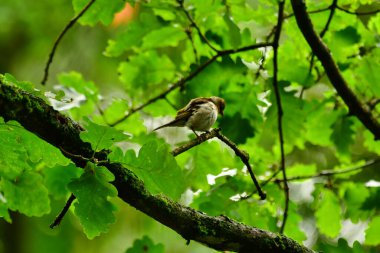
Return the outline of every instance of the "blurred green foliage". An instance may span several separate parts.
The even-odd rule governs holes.
[[[257,177],[262,182],[276,172],[280,163],[276,102],[272,88],[273,67],[272,62],[273,52],[270,47],[221,56],[187,83],[138,111],[133,109],[159,95],[216,54],[205,40],[218,50],[236,49],[266,41],[277,21],[277,1],[251,0],[186,0],[182,6],[174,0],[128,1],[129,16],[113,16],[125,7],[125,1],[96,1],[86,14],[67,33],[59,46],[50,69],[49,80],[46,87],[40,85],[46,60],[56,37],[71,18],[86,5],[87,1],[0,1],[0,72],[5,83],[18,86],[40,97],[81,123],[87,129],[80,137],[92,145],[94,150],[111,149],[110,159],[122,163],[135,172],[153,193],[165,194],[178,201],[211,215],[225,215],[249,225],[276,232],[281,221],[285,201],[282,186],[275,179],[264,186],[268,199],[262,202],[255,194],[246,200],[240,197],[254,192],[254,186],[242,163],[227,146],[216,140],[206,142],[174,158],[169,151],[195,137],[190,130],[172,128],[152,133],[153,128],[168,120],[192,98],[202,96],[221,96],[227,101],[225,116],[217,121],[224,134],[251,155],[250,162]],[[375,252],[379,250],[380,216],[379,163],[363,166],[366,162],[379,158],[380,144],[349,111],[329,82],[320,63],[316,61],[309,72],[311,53],[292,16],[284,20],[279,49],[279,86],[284,113],[283,124],[288,175],[293,179],[290,184],[291,195],[288,221],[285,230],[286,235],[314,249],[326,252]],[[56,149],[25,130],[16,122],[6,122],[0,122],[0,216],[5,219],[0,224],[0,252],[128,252],[215,252],[192,241],[188,247],[180,236],[118,200],[114,189],[109,183],[113,178],[104,168],[89,164],[85,172],[77,168]],[[375,118],[379,119],[380,70],[380,14],[356,15],[336,10],[324,39],[346,80],[359,99],[371,109]],[[339,6],[352,12],[366,12],[380,9],[380,4],[370,0],[341,0]],[[63,206],[71,191],[79,198],[58,229],[50,230],[48,225]],[[328,10],[310,15],[317,32],[324,28],[329,14]],[[318,10],[329,6],[331,1],[308,0],[308,10]],[[362,167],[347,173],[311,178],[326,170],[336,172],[357,166]],[[187,11],[202,32],[202,39],[186,16]],[[284,8],[286,17],[293,12],[288,0]],[[129,112],[134,113],[112,128],[113,124]]]

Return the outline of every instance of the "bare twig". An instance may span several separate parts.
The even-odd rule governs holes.
[[[179,81],[172,85],[166,90],[162,92],[156,96],[148,100],[144,103],[137,107],[131,109],[121,118],[113,123],[109,124],[111,126],[115,126],[119,124],[128,118],[133,114],[160,99],[165,98],[165,96],[174,90],[185,85],[185,84],[196,76],[217,59],[222,56],[229,55],[242,52],[256,49],[264,47],[272,46],[272,43],[260,43],[247,46],[236,49],[232,49],[220,51],[215,55],[202,64],[193,72],[186,77],[179,80]]]
[[[339,6],[336,6],[336,8],[340,10],[349,14],[358,15],[369,15],[376,14],[380,12],[380,9],[367,12],[361,12],[351,11],[343,8]]]
[[[224,135],[220,133],[220,129],[214,129],[210,132],[207,132],[201,135],[197,138],[177,148],[172,151],[173,156],[176,156],[206,141],[215,137],[216,137],[223,142],[229,146],[241,160],[246,166],[248,170],[252,180],[258,192],[260,197],[262,200],[266,199],[266,195],[262,190],[252,170],[252,168],[249,162],[249,154],[244,151],[240,150],[235,143],[234,143],[225,136]]]
[[[219,52],[219,50],[217,49],[212,45],[201,31],[199,27],[194,20],[188,11],[185,7],[184,5],[184,1],[182,0],[177,0],[177,2],[189,21],[191,25],[191,26],[195,28],[199,36],[204,43],[215,52]]]
[[[246,166],[249,173],[254,183],[259,195],[262,200],[266,199],[266,195],[262,190],[254,174],[251,166],[249,162],[249,154],[244,151],[240,150],[236,145],[235,143],[234,143],[225,136],[223,135],[218,131],[216,133],[216,137],[222,141],[230,147]]]
[[[192,34],[192,32],[190,28],[187,28],[189,29],[185,29],[187,30],[185,31],[188,38],[190,42],[192,47],[195,60],[198,65],[199,63],[199,59],[196,47],[194,41]]]
[[[271,176],[261,183],[261,187],[264,188],[264,186],[265,186],[270,182],[271,182],[273,178],[275,178],[278,174],[279,173],[281,172],[281,168],[279,169],[277,169]],[[240,196],[240,200],[244,200],[248,199],[254,194],[258,191],[256,190],[254,191],[249,194],[245,196]]]
[[[283,16],[284,7],[285,1],[280,1],[279,4],[278,17],[273,45],[274,54],[273,57],[273,85],[276,101],[277,106],[278,124],[279,140],[280,144],[281,158],[280,168],[282,172],[284,183],[285,204],[282,224],[280,229],[280,233],[283,233],[285,226],[288,214],[289,200],[289,189],[286,176],[285,160],[284,141],[282,125],[283,111],[278,83],[278,51],[280,35],[282,26]]]
[[[337,4],[338,0],[333,0],[332,4],[327,8],[331,10],[330,11],[329,16],[325,25],[321,32],[319,34],[321,38],[323,38],[325,34],[328,30],[331,22],[333,18],[335,11],[337,7]],[[311,73],[314,66],[314,60],[315,56],[313,52],[311,52],[311,57],[309,65],[309,69],[308,76],[311,76]]]
[[[336,4],[335,4],[334,8],[335,8],[341,11],[345,12],[349,14],[361,16],[359,15],[371,15],[376,14],[380,12],[380,9],[366,12],[362,12],[352,11],[346,9]],[[323,8],[315,10],[309,11],[306,12],[309,14],[314,14],[324,12],[328,10],[330,10],[334,7],[331,5],[330,6]],[[294,13],[292,13],[285,16],[284,15],[284,19],[288,19],[289,18],[294,17]]]
[[[374,136],[376,140],[380,139],[380,124],[371,113],[368,109],[363,106],[361,102],[355,94],[349,87],[341,73],[330,52],[327,47],[315,31],[306,10],[305,2],[301,0],[291,0],[297,23],[305,38],[315,54],[321,62],[331,83],[339,95],[343,100],[349,109],[351,115],[355,115],[362,123]]]
[[[326,177],[353,172],[355,171],[364,169],[376,164],[380,163],[380,159],[375,159],[377,160],[371,160],[366,162],[365,164],[351,168],[339,170],[333,170],[323,171],[314,175],[302,176],[296,176],[286,179],[289,181],[295,181],[307,179],[322,177]],[[284,180],[280,179],[275,179],[274,182],[281,182]]]
[[[52,63],[55,52],[59,44],[63,37],[66,33],[77,21],[91,6],[96,0],[90,0],[86,6],[79,12],[77,16],[76,16],[72,19],[70,21],[62,31],[54,43],[53,47],[49,55],[49,57],[44,70],[44,74],[41,84],[45,85],[48,78],[49,70],[51,63]]]
[[[65,215],[69,209],[73,202],[76,198],[73,194],[71,194],[64,207],[60,213],[58,215],[53,222],[54,223],[51,223],[49,227],[52,229],[59,225],[63,219]]]
[[[323,38],[329,27],[334,15],[335,11],[336,7],[337,9],[337,4],[338,0],[333,0],[333,1],[329,8],[330,10],[329,16],[327,21],[323,29],[320,33],[320,37]]]
[[[332,7],[330,6],[320,9],[309,11],[308,10],[308,14],[314,14],[324,12],[330,9]],[[288,19],[289,18],[294,17],[294,13],[290,13],[292,14],[289,14],[285,16],[284,15],[284,19]]]
[[[371,111],[375,109],[374,108],[380,103],[380,98],[375,98],[369,101],[368,102],[367,104],[369,108]]]

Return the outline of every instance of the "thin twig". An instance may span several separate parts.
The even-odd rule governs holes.
[[[196,63],[199,64],[199,59],[196,47],[194,41],[192,34],[192,32],[190,28],[187,28],[185,32],[190,42],[192,47],[195,60]]]
[[[367,168],[375,164],[376,164],[380,163],[380,159],[374,159],[376,160],[371,160],[366,162],[365,164],[351,168],[339,170],[335,170],[321,171],[321,172],[314,175],[302,176],[295,176],[287,179],[288,183],[290,181],[295,181],[307,179],[322,177],[327,177],[342,174],[344,174]],[[274,182],[278,183],[284,181],[281,179],[275,179]]]
[[[51,223],[49,227],[52,229],[59,225],[63,219],[65,215],[69,209],[73,202],[76,198],[73,194],[71,194],[64,207],[58,215],[53,222],[54,223]]]
[[[278,115],[278,128],[280,145],[281,157],[281,161],[280,168],[282,172],[284,183],[285,204],[282,224],[279,232],[283,234],[288,214],[289,198],[289,189],[286,176],[285,160],[284,141],[282,125],[283,111],[278,83],[278,51],[280,35],[282,26],[283,16],[284,7],[285,1],[280,1],[279,3],[278,18],[276,27],[277,27],[275,34],[273,45],[274,54],[273,57],[273,86],[276,100]]]
[[[334,15],[335,11],[336,7],[337,9],[337,4],[338,0],[333,0],[332,4],[330,6],[330,11],[328,19],[323,29],[320,33],[320,37],[323,38],[329,27]]]
[[[308,10],[308,14],[314,14],[324,12],[330,9],[332,7],[330,6],[320,9],[309,11]],[[287,19],[293,17],[294,17],[294,13],[292,13],[283,17],[285,18],[283,19]]]
[[[249,154],[244,151],[240,150],[236,145],[235,143],[234,143],[225,136],[220,133],[221,132],[216,132],[216,137],[222,141],[230,147],[246,166],[249,173],[254,183],[259,195],[262,200],[266,199],[266,193],[263,192],[254,174],[251,166],[249,162]]]
[[[335,175],[348,173],[367,168],[378,163],[380,163],[380,159],[374,159],[376,160],[371,160],[366,162],[365,164],[351,168],[339,170],[333,170],[323,171],[319,173],[314,175],[302,176],[298,176],[287,178],[287,181],[295,181],[314,178],[323,177],[333,176]],[[272,175],[268,177],[265,181],[261,182],[261,187],[263,188],[264,187],[270,182],[280,183],[284,181],[283,179],[275,178],[277,179],[273,180],[278,174],[281,170],[282,169],[277,169]],[[249,199],[252,195],[256,193],[256,191],[254,191],[248,195],[240,197],[240,200],[244,200]]]
[[[277,169],[271,176],[261,183],[261,187],[264,188],[264,186],[265,186],[270,182],[271,182],[273,178],[275,178],[278,174],[279,173],[281,172],[281,168],[279,169]],[[240,199],[238,200],[244,200],[248,199],[254,194],[258,191],[256,190],[253,191],[249,194],[245,196],[240,196]]]
[[[325,34],[328,30],[332,20],[335,13],[336,7],[337,9],[337,4],[338,0],[333,0],[332,4],[327,8],[331,10],[330,11],[329,16],[325,25],[321,32],[319,34],[321,38],[323,38]],[[314,66],[314,60],[315,56],[313,52],[311,52],[311,57],[309,65],[309,68],[308,77],[311,76],[311,73]]]
[[[163,98],[171,92],[177,88],[182,87],[189,81],[195,77],[200,73],[207,67],[217,59],[222,56],[229,55],[242,52],[256,49],[264,47],[272,46],[272,43],[260,43],[247,46],[236,49],[232,49],[220,51],[215,55],[199,66],[196,70],[191,73],[186,77],[179,80],[179,81],[172,85],[166,90],[162,92],[156,96],[148,100],[144,103],[137,107],[131,109],[121,118],[108,125],[115,126],[119,124],[128,118],[133,114],[158,100]]]
[[[367,12],[361,12],[351,11],[343,8],[339,6],[336,6],[336,8],[340,10],[349,14],[358,15],[369,15],[376,14],[380,12],[380,9]]]
[[[252,168],[249,162],[249,154],[244,151],[240,150],[235,143],[234,143],[225,136],[224,135],[220,133],[220,129],[213,129],[212,131],[204,133],[197,138],[177,148],[172,151],[173,156],[176,156],[206,141],[215,137],[216,137],[230,147],[246,166],[253,181],[261,199],[263,200],[266,199],[266,195],[262,190],[252,170]]]
[[[368,101],[367,105],[371,111],[374,110],[377,105],[380,104],[380,98],[375,98],[373,99],[369,101]]]
[[[52,63],[55,52],[59,44],[63,37],[66,33],[77,21],[91,6],[96,0],[90,0],[86,6],[79,12],[77,16],[76,16],[72,19],[70,21],[62,31],[54,43],[53,47],[49,55],[49,57],[44,70],[44,74],[43,78],[41,82],[42,85],[45,85],[48,78],[49,73],[49,69],[51,64]]]
[[[181,9],[185,14],[191,25],[193,27],[196,29],[199,36],[204,43],[214,51],[217,52],[219,52],[219,50],[214,47],[203,34],[200,29],[199,27],[194,20],[190,14],[187,10],[184,5],[184,1],[182,0],[177,0],[177,2],[179,5]]]

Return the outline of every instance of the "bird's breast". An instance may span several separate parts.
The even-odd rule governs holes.
[[[189,118],[186,124],[189,128],[194,130],[197,131],[208,131],[216,121],[218,113],[217,109],[214,103],[210,102],[209,102],[199,106]]]

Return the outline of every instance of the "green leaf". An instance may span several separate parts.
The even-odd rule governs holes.
[[[28,216],[41,216],[45,214],[50,212],[50,201],[48,197],[48,192],[43,183],[42,176],[35,172],[28,171],[23,173],[14,180],[10,181],[5,179],[0,182],[0,188],[4,194],[4,197],[9,208],[14,211],[18,211]]]
[[[74,88],[78,93],[85,95],[87,99],[91,99],[95,101],[97,101],[98,91],[98,89],[94,82],[84,80],[82,74],[74,71],[70,71],[72,72],[65,73],[61,73],[58,75],[58,79],[60,83],[66,87]]]
[[[146,186],[153,194],[162,193],[169,196],[174,199],[177,200],[186,188],[183,172],[172,155],[169,151],[169,147],[167,144],[159,143],[156,141],[150,141],[142,146],[137,158],[133,150],[128,150],[123,158],[120,162],[124,164],[135,173],[142,180],[143,180]]]
[[[341,30],[337,31],[333,33],[333,38],[332,40],[338,43],[342,46],[349,46],[353,44],[358,43],[360,40],[360,36],[355,28],[351,26],[349,26]]]
[[[321,191],[317,209],[315,213],[317,221],[317,226],[320,232],[325,235],[332,238],[336,237],[339,233],[341,228],[341,208],[339,204],[338,198],[334,194],[334,193],[328,190]]]
[[[235,113],[233,117],[226,116],[222,117],[220,122],[220,126],[223,130],[223,134],[227,136],[230,139],[237,144],[245,143],[247,139],[254,136],[255,134],[255,130],[251,125],[249,120],[242,117],[241,113]],[[236,129],[240,129],[237,132]]]
[[[340,114],[336,111],[333,111],[327,108],[331,105],[321,102],[317,103],[313,102],[309,104],[307,120],[306,119],[307,126],[307,130],[305,134],[308,141],[316,145],[327,146],[332,145],[331,136],[333,132],[332,126],[336,121]]]
[[[137,48],[141,46],[144,37],[149,33],[161,27],[161,25],[158,19],[154,14],[151,8],[143,8],[137,17],[129,23],[125,30],[121,33],[113,40],[108,40],[108,45],[105,52],[105,56],[114,57],[120,56],[123,52]]]
[[[84,172],[80,178],[73,181],[68,185],[69,189],[79,201],[75,205],[75,213],[83,227],[85,233],[90,240],[97,236],[108,231],[110,225],[115,222],[114,212],[115,208],[108,198],[117,196],[117,191],[115,187],[109,183],[114,180],[114,175],[104,167],[92,167],[89,163]]]
[[[9,132],[1,131],[0,138],[1,145],[0,146],[0,177],[5,178],[9,180],[13,180],[18,176],[25,170],[31,170],[30,164],[27,161],[27,154],[25,150],[22,146],[17,144],[18,139],[14,139],[15,136]]]
[[[88,25],[93,26],[97,23],[100,22],[105,25],[109,25],[112,21],[115,13],[121,10],[125,6],[125,2],[122,0],[115,0],[111,1],[105,0],[96,0],[92,5],[79,20],[82,25]],[[87,0],[73,0],[73,7],[76,14],[77,14],[90,2]]]
[[[30,169],[30,165],[27,163],[28,159],[34,163],[40,162],[49,167],[53,167],[57,164],[66,165],[70,162],[66,157],[63,156],[60,150],[34,135],[26,130],[16,122],[12,121],[8,122],[5,124],[0,122],[0,141],[2,144],[0,147],[0,164],[8,164],[4,168],[3,172],[8,175],[8,179],[11,179],[18,175],[19,171]],[[16,172],[12,175],[12,171]],[[0,176],[2,171],[0,169]]]
[[[305,176],[311,176],[316,174],[317,170],[316,165],[314,164],[295,164],[291,166],[288,166],[286,169],[286,173],[288,177]]]
[[[289,202],[289,209],[288,211],[289,213],[284,233],[291,238],[301,243],[305,240],[307,239],[307,238],[305,234],[300,228],[300,224],[302,220],[302,218],[297,212],[297,207],[293,202]]]
[[[9,224],[10,222],[11,224],[12,220],[9,214],[8,210],[8,206],[7,206],[5,201],[6,201],[0,192],[0,217],[4,218]]]
[[[39,97],[43,96],[43,93],[35,88],[34,84],[33,84],[30,82],[24,81],[20,81],[15,78],[15,77],[8,73],[7,73],[3,75],[2,76],[2,82],[6,83],[8,85],[13,85],[18,87],[31,93],[39,96]]]
[[[191,186],[195,189],[199,189],[206,190],[210,188],[210,186],[207,180],[207,175],[211,174],[213,175],[217,175],[221,173],[223,168],[234,168],[233,157],[229,153],[229,149],[222,147],[220,142],[212,141],[214,142],[204,143],[183,154],[175,159],[180,160],[185,159],[185,165],[183,166],[188,168],[186,176],[186,180],[190,186]]]
[[[333,133],[331,137],[331,138],[335,144],[339,152],[343,154],[349,154],[350,148],[350,146],[353,142],[353,136],[355,132],[351,129],[354,123],[352,118],[344,115],[340,116],[342,117],[339,117],[333,126]]]
[[[156,88],[165,81],[171,81],[174,77],[176,68],[172,61],[165,55],[160,55],[155,51],[146,51],[136,56],[131,56],[127,62],[122,62],[119,67],[118,71],[120,72],[120,80],[125,84],[125,88],[130,94],[130,96],[137,95],[146,94],[146,89],[152,89]],[[165,87],[167,85],[165,82]]]
[[[186,33],[179,27],[173,26],[169,26],[167,27],[163,27],[159,29],[151,31],[151,32],[146,35],[143,39],[142,48],[144,49],[148,49],[164,47],[176,47],[180,41],[186,39]]]
[[[103,126],[96,124],[92,122],[88,119],[85,119],[86,125],[85,124],[86,131],[80,132],[80,136],[83,141],[91,143],[92,148],[97,151],[110,148],[114,143],[119,142],[126,140],[129,137],[121,131],[109,126]]]
[[[53,195],[56,198],[65,198],[70,192],[68,189],[68,185],[73,179],[77,178],[82,174],[83,170],[79,169],[74,164],[70,164],[67,166],[58,166],[44,170],[45,178],[45,184],[49,191],[49,194]]]
[[[368,225],[368,227],[365,232],[366,237],[365,238],[365,242],[367,245],[371,245],[375,246],[380,244],[380,239],[379,235],[380,227],[380,216],[377,216],[373,218]]]
[[[150,253],[163,253],[165,252],[164,247],[164,245],[160,243],[158,244],[154,244],[154,243],[151,239],[151,238],[145,235],[142,239],[139,239],[135,240],[132,247],[126,250],[126,253],[139,253],[143,252]]]
[[[226,13],[223,18],[229,29],[229,41],[233,48],[238,48],[241,44],[241,38],[240,31],[239,27],[235,24],[230,16]]]
[[[348,182],[342,187],[345,191],[344,194],[344,198],[346,202],[346,205],[349,207],[346,212],[347,214],[355,224],[358,221],[367,219],[369,214],[367,214],[364,210],[360,210],[363,204],[369,196],[370,194],[368,188],[364,185],[360,183],[352,183]]]

